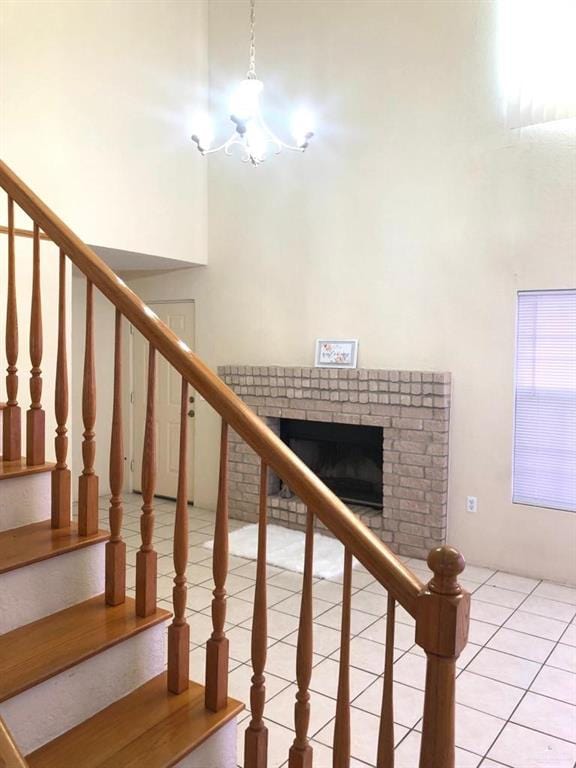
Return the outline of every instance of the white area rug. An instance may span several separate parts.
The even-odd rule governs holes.
[[[267,562],[271,565],[301,573],[304,569],[305,532],[303,532],[274,525],[267,525]],[[313,575],[318,578],[333,579],[343,573],[344,564],[344,547],[338,540],[315,532],[314,543]],[[250,524],[229,533],[229,554],[239,557],[257,560],[258,528],[257,524]],[[213,549],[213,541],[203,543],[205,548]]]

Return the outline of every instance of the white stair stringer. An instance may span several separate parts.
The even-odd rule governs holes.
[[[166,622],[149,628],[17,695],[0,703],[0,715],[5,721],[21,751],[28,754],[72,728],[163,672],[166,666]]]
[[[60,554],[39,562],[30,564],[0,575],[0,635],[96,596],[104,592],[105,572],[105,542],[98,542],[67,553]]]
[[[0,531],[8,530],[49,519],[51,515],[51,473],[47,471],[18,477],[11,477],[0,480]]]

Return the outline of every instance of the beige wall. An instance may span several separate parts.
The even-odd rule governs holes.
[[[157,0],[142,2],[123,0],[0,0],[0,155],[87,243],[204,264],[206,257],[205,168],[197,165],[191,148],[190,131],[191,108],[205,99],[206,66],[206,0]]]
[[[495,4],[488,2],[280,0],[258,3],[258,70],[266,84],[264,108],[274,128],[285,131],[284,115],[302,100],[317,108],[319,133],[307,156],[283,155],[256,170],[224,156],[202,159],[188,141],[187,114],[203,102],[206,61],[204,2],[146,2],[107,2],[0,2],[0,153],[88,242],[203,263],[208,243],[209,266],[132,282],[146,299],[183,298],[196,301],[197,351],[211,364],[311,364],[316,336],[359,337],[361,366],[452,371],[454,388],[449,537],[471,560],[533,575],[574,580],[575,517],[568,513],[510,504],[515,294],[518,289],[573,287],[575,242],[573,124],[562,123],[510,133],[501,122],[495,47]],[[211,0],[209,20],[210,84],[223,135],[229,130],[222,93],[246,70],[246,3]],[[214,505],[218,420],[204,402],[196,407],[196,503]],[[103,307],[97,335],[99,389],[98,468],[105,489],[111,376],[111,313]],[[78,412],[82,338],[82,305],[77,303],[73,347],[76,445],[81,431]],[[29,285],[26,245],[19,245],[23,319],[28,317]],[[46,306],[54,305],[56,271],[45,270]],[[55,336],[46,326],[45,361],[55,359]],[[465,513],[465,495],[478,496],[478,514]],[[21,361],[26,360],[26,319],[21,320]],[[52,397],[48,380],[45,401]]]
[[[258,70],[266,85],[264,108],[276,116],[298,104],[300,97],[317,107],[319,133],[306,157],[284,155],[255,170],[227,157],[195,158],[194,174],[208,165],[209,266],[131,283],[144,298],[192,298],[196,301],[198,352],[213,366],[225,363],[311,365],[317,336],[356,337],[360,340],[359,366],[452,371],[454,390],[452,421],[449,538],[470,560],[518,572],[574,581],[575,515],[511,503],[515,296],[518,289],[573,287],[575,242],[573,124],[555,124],[511,133],[501,122],[495,46],[495,5],[488,2],[331,2],[259,2]],[[212,1],[210,5],[211,90],[225,129],[225,111],[217,95],[245,70],[245,3]],[[201,402],[197,409],[196,503],[214,505],[217,420]],[[465,513],[465,496],[478,496],[478,513]],[[282,131],[283,120],[271,121]]]
[[[155,0],[143,3],[126,0],[0,0],[0,155],[47,204],[88,243],[133,252],[134,268],[143,267],[137,253],[154,254],[191,263],[206,262],[206,167],[197,165],[190,137],[191,114],[206,98],[207,56],[206,0]],[[111,412],[113,312],[102,296],[95,295],[98,408],[96,472],[101,476],[101,491],[108,492],[108,458]],[[69,317],[73,329],[68,350],[72,393],[70,426],[75,425],[69,452],[75,478],[81,470],[81,397],[84,342],[84,280],[75,277]],[[31,241],[23,240],[17,243],[20,325],[21,405],[28,404],[28,330]],[[55,363],[55,309],[57,300],[57,250],[45,244],[43,295],[45,310],[45,366]],[[0,328],[4,328],[5,239],[0,235]],[[52,371],[46,370],[45,399],[48,403],[49,429],[53,431]],[[4,344],[0,346],[0,366],[5,370]],[[0,377],[0,399],[4,399],[4,375]],[[31,225],[24,216],[18,224],[29,229]],[[123,264],[128,268],[131,255],[125,255]],[[6,223],[5,213],[0,213],[0,223]]]

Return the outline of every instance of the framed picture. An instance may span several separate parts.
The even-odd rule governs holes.
[[[356,368],[357,364],[358,344],[358,340],[338,340],[318,339],[316,343],[315,366],[318,367],[343,368]]]

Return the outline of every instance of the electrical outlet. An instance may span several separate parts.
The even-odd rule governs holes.
[[[478,502],[477,497],[472,496],[468,496],[466,500],[466,508],[467,512],[472,513],[476,513],[477,511]]]

